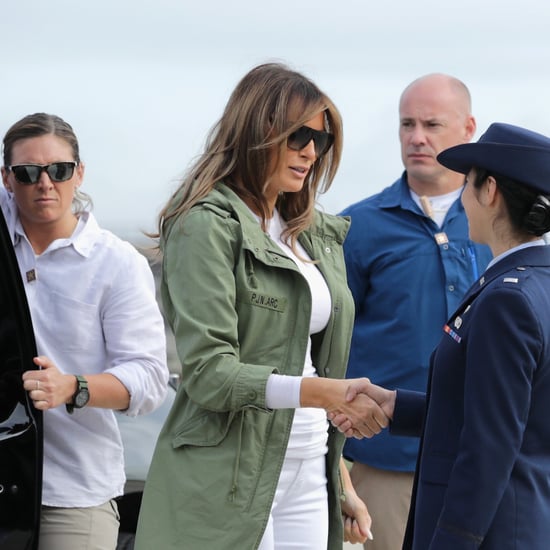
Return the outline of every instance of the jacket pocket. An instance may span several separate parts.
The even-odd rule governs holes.
[[[223,413],[211,411],[204,411],[199,415],[188,420],[178,427],[172,441],[173,448],[178,448],[186,445],[203,447],[214,446],[218,445],[226,436],[232,421],[234,413]]]

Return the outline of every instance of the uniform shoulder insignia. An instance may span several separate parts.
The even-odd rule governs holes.
[[[518,283],[519,281],[520,280],[516,277],[504,277],[503,282],[506,283]]]

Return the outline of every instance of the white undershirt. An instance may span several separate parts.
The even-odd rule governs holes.
[[[326,454],[327,446],[327,423],[326,414],[323,409],[311,408],[300,408],[300,386],[302,377],[314,377],[318,376],[311,359],[311,338],[309,338],[304,361],[304,368],[302,376],[290,376],[274,374],[269,377],[266,389],[266,403],[268,407],[273,409],[288,408],[296,408],[286,455],[289,458],[298,458],[303,459]],[[281,235],[286,226],[276,209],[273,216],[268,222],[267,232],[271,238],[285,254],[295,262],[301,273],[308,283],[312,299],[312,307],[309,334],[314,334],[323,330],[326,326],[330,317],[331,307],[331,299],[330,292],[324,278],[314,263],[305,260],[312,260],[300,244],[296,242],[296,249],[300,257],[285,243],[281,239]]]
[[[421,197],[411,189],[409,188],[411,196],[415,202],[419,207],[427,216],[431,217],[436,224],[441,227],[448,211],[452,205],[460,196],[462,192],[462,187],[461,187],[451,192],[443,195],[433,196],[426,197],[428,196]],[[424,199],[426,206],[423,205],[423,199]]]

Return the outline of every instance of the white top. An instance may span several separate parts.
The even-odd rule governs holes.
[[[166,346],[163,320],[156,301],[154,279],[146,259],[129,243],[100,228],[91,213],[83,213],[71,238],[55,240],[41,255],[36,256],[19,222],[14,201],[5,189],[0,188],[0,201],[14,245],[31,313],[38,354],[48,356],[63,373],[82,374],[111,373],[123,383],[131,395],[130,407],[123,413],[132,416],[149,412],[161,404],[165,396],[169,373],[166,362]],[[64,405],[44,412],[43,504],[62,507],[87,507],[100,504],[123,493],[125,479],[122,442],[113,410],[89,407],[75,410],[70,416]]]
[[[301,377],[278,375],[274,374],[269,377],[266,392],[266,404],[271,408],[296,408],[287,449],[286,457],[304,459],[327,454],[327,433],[328,425],[325,410],[316,408],[301,408],[299,399],[300,391]],[[312,299],[312,310],[310,322],[310,335],[322,331],[329,321],[331,309],[331,296],[327,285],[321,273],[313,263],[305,260],[312,260],[298,242],[296,246],[298,257],[289,246],[281,240],[281,235],[286,226],[276,209],[273,216],[268,222],[268,232],[273,241],[281,248],[283,252],[293,260],[309,285]],[[318,376],[311,359],[311,338],[309,338],[304,361],[303,377],[314,377]]]
[[[421,197],[410,188],[409,189],[411,196],[415,202],[425,214],[432,218],[437,225],[441,227],[448,211],[452,205],[460,196],[463,190],[463,186],[462,187],[443,195],[424,197],[426,196]],[[425,204],[422,203],[424,199]]]

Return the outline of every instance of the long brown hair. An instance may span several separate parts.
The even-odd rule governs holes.
[[[178,188],[160,213],[157,237],[162,234],[170,220],[177,216],[184,215],[198,201],[207,195],[218,181],[227,185],[249,204],[253,204],[264,223],[268,215],[268,208],[264,193],[273,169],[286,149],[286,140],[291,133],[320,112],[324,112],[326,129],[334,135],[334,144],[327,154],[317,159],[311,168],[300,192],[280,194],[276,205],[282,217],[286,220],[288,227],[285,237],[294,245],[300,233],[311,224],[317,195],[326,191],[332,183],[340,161],[342,148],[342,121],[338,110],[329,98],[307,77],[279,63],[266,63],[254,68],[242,78],[231,95],[221,118],[208,134],[205,150],[187,172]]]

